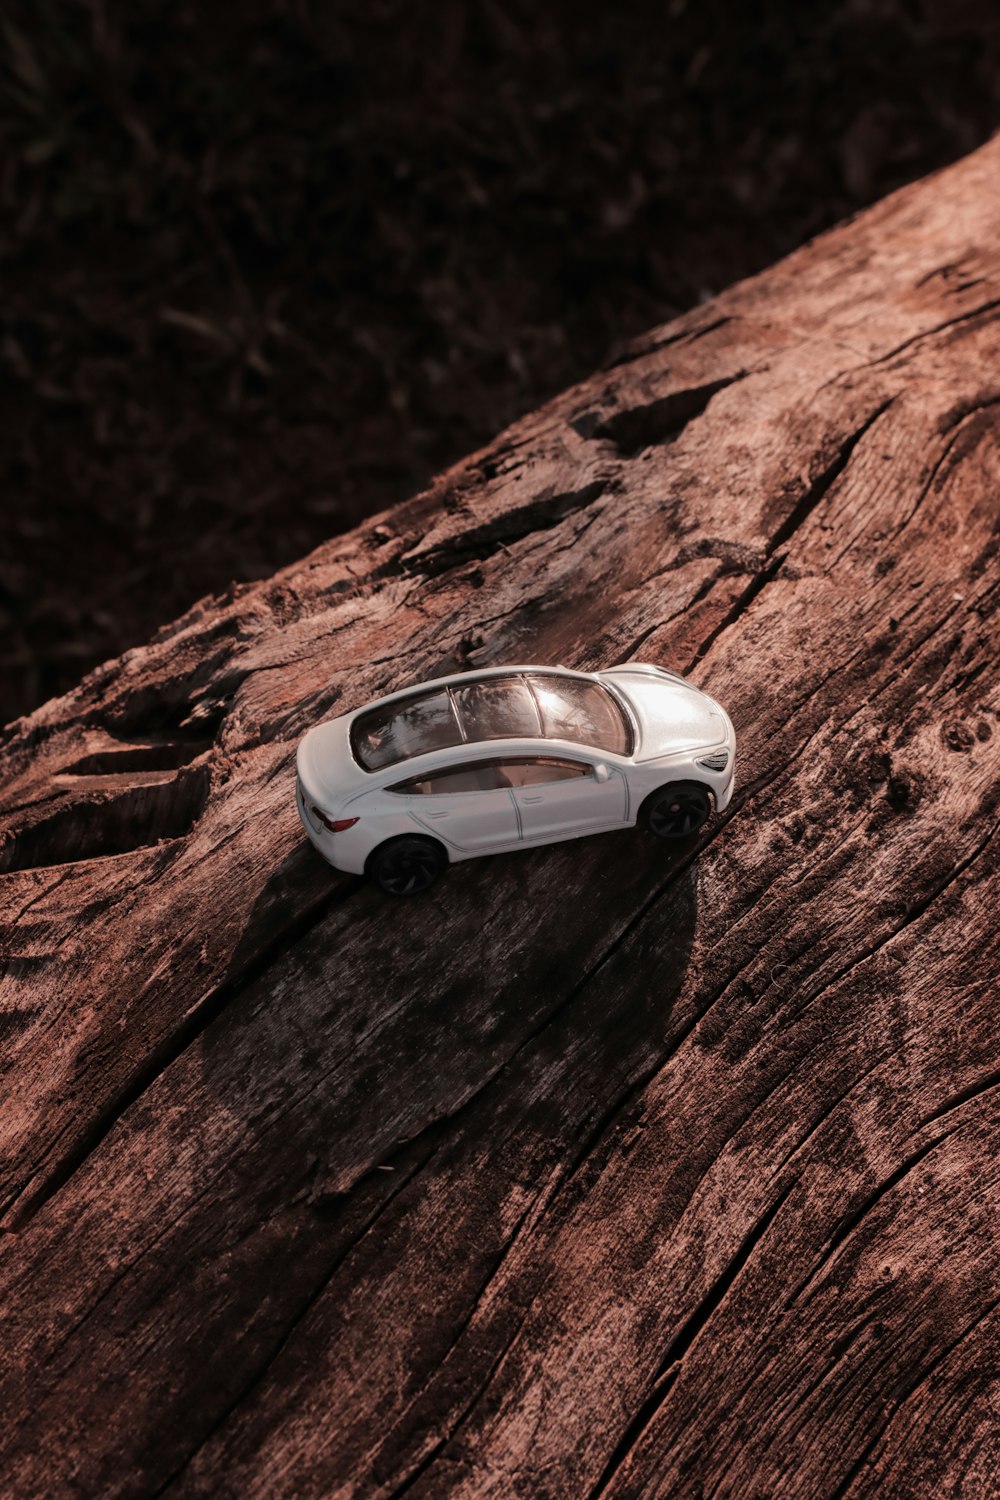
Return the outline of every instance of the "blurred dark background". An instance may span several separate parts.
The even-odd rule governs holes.
[[[614,353],[621,342],[755,270],[884,193],[967,152],[990,135],[1000,116],[1000,9],[995,0],[788,0],[539,5],[531,0],[355,0],[355,4],[268,0],[210,6],[178,0],[5,0],[0,27],[0,239],[3,525],[0,546],[0,722],[28,710],[230,580],[259,578],[426,483],[430,476]]]

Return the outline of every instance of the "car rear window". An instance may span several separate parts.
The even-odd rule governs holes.
[[[355,757],[366,770],[375,771],[432,750],[451,747],[464,741],[449,691],[444,689],[419,695],[405,701],[378,707],[359,717],[352,726],[351,741]]]
[[[359,765],[372,772],[432,751],[496,739],[541,738],[566,740],[620,756],[631,752],[631,729],[614,697],[601,685],[587,679],[543,673],[530,673],[473,680],[446,688],[432,689],[395,703],[374,708],[356,718],[351,731],[352,750]]]

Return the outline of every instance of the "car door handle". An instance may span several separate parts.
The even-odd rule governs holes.
[[[522,800],[527,803],[531,803],[542,802],[544,799],[542,795],[537,794],[535,795],[527,795],[523,796]]]
[[[447,810],[441,810],[439,811],[428,811],[424,816],[428,819],[443,819],[450,815]]]

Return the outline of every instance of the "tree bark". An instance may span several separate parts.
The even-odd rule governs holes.
[[[998,1474],[1000,1081],[996,1045],[998,784],[997,545],[1000,397],[1000,143],[991,144],[635,344],[622,360],[515,426],[416,498],[268,580],[215,597],[4,734],[2,1162],[0,1462],[13,1496],[522,1497],[985,1495]],[[305,841],[293,804],[294,746],[307,727],[383,692],[461,667],[530,660],[595,668],[636,657],[680,669],[728,706],[739,736],[738,791],[728,812],[675,853],[635,831],[463,864],[423,899],[396,903],[326,867]]]

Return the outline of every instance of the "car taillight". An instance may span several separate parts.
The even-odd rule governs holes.
[[[352,827],[359,821],[358,817],[336,820],[330,820],[317,806],[311,805],[311,811],[328,831],[336,833],[344,831]]]

